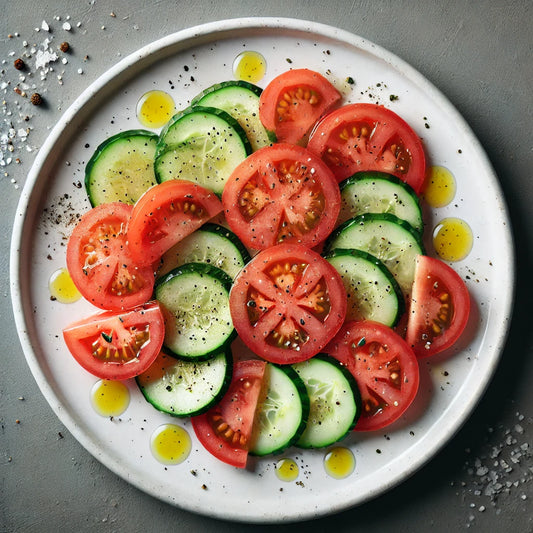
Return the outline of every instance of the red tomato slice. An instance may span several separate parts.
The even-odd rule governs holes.
[[[306,360],[319,352],[337,332],[343,323],[346,314],[347,298],[341,277],[331,265],[317,253],[302,245],[282,244],[259,253],[238,275],[230,293],[230,311],[234,325],[243,342],[260,357],[273,363],[290,364]]]
[[[328,114],[321,120],[312,134],[307,147],[320,155],[332,170],[339,182],[359,171],[372,170],[393,174],[410,185],[418,195],[425,181],[426,162],[422,142],[409,125],[394,112],[380,105],[363,103],[345,105]]]
[[[380,323],[369,321],[352,321],[346,323],[324,351],[333,356],[346,366],[356,379],[361,395],[363,406],[361,416],[355,427],[355,431],[370,431],[380,429],[398,419],[414,400],[419,386],[419,370],[417,358],[405,341],[390,328]]]
[[[235,362],[233,377],[228,391],[218,404],[205,413],[191,419],[194,431],[201,444],[216,458],[228,464],[241,468],[246,466],[248,451],[256,408],[261,390],[266,362],[257,360]]]
[[[259,111],[260,118],[265,128],[275,133],[278,142],[285,142],[295,144],[306,142],[309,131],[320,117],[334,104],[342,98],[337,90],[328,80],[318,73],[307,69],[296,69],[285,72],[274,79],[267,85],[260,96]]]
[[[439,259],[419,255],[416,262],[415,279],[413,286],[407,327],[406,340],[418,357],[429,356],[443,351],[453,345],[463,332],[467,324],[470,310],[470,297],[467,287],[459,275],[450,267]]]
[[[139,375],[150,366],[160,352],[164,337],[164,323],[162,314],[157,302],[151,302],[145,305],[123,312],[109,311],[99,313],[70,325],[63,330],[64,339],[69,350],[78,363],[86,370],[99,378],[114,380],[123,380]]]
[[[296,242],[312,247],[325,240],[334,228],[340,209],[340,191],[333,174],[319,158],[304,148],[287,144],[276,144],[256,151],[238,166],[231,175],[225,187],[222,198],[227,222],[244,244],[250,248],[263,249],[281,243]]]
[[[131,257],[126,238],[126,229],[133,207],[122,203],[109,203],[95,207],[81,217],[68,242],[66,259],[68,271],[74,283],[80,292],[86,299],[99,308],[111,310],[125,309],[142,304],[151,298],[154,284],[154,273],[152,267],[140,267]]]
[[[169,180],[153,187],[144,193],[134,206],[128,229],[128,240],[132,256],[141,264],[152,264],[160,259],[163,254],[174,245],[199,227],[222,210],[222,204],[214,193],[194,183],[184,180]]]

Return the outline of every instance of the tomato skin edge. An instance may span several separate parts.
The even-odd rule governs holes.
[[[76,287],[85,299],[100,309],[120,311],[144,304],[151,296],[155,280],[153,268],[149,266],[141,266],[134,261],[127,246],[126,228],[134,206],[118,202],[107,204],[102,204],[83,214],[71,234],[67,243],[66,260],[67,269]],[[118,263],[122,264],[133,277],[138,276],[146,284],[136,293],[123,295],[113,294],[108,290],[110,281],[107,280],[108,285],[102,285],[97,272],[93,274],[94,280],[87,274],[80,258],[86,237],[108,220],[121,224],[124,228],[123,236],[116,236],[116,242],[111,238],[109,243],[112,253],[101,261],[103,266],[116,268]],[[119,248],[118,252],[115,248]]]
[[[337,108],[322,116],[313,129],[311,133],[307,147],[321,157],[323,157],[328,148],[328,142],[334,130],[341,125],[350,120],[360,121],[372,120],[387,127],[387,121],[392,123],[409,139],[409,144],[406,148],[412,159],[411,168],[405,175],[390,169],[386,170],[375,164],[379,159],[374,158],[374,164],[365,164],[361,161],[353,161],[346,171],[341,167],[332,169],[339,183],[359,171],[385,171],[395,175],[410,185],[418,196],[421,193],[426,179],[426,157],[423,142],[409,124],[398,114],[383,105],[371,103],[351,103]],[[362,151],[360,155],[367,152]]]
[[[133,207],[127,230],[129,249],[134,260],[141,265],[151,265],[157,262],[165,252],[202,225],[222,211],[222,203],[215,193],[206,189],[195,183],[186,180],[174,179],[157,184],[146,191],[139,199]],[[164,208],[166,204],[181,200],[199,203],[206,212],[204,216],[194,219],[190,217],[186,220],[180,220],[178,225],[166,225],[171,230],[162,240],[150,241],[148,235],[153,218],[159,209]],[[167,222],[167,217],[163,216],[163,221]]]
[[[262,389],[266,365],[265,361],[250,359],[235,362],[232,380],[228,390],[220,402],[205,413],[192,417],[191,422],[197,438],[204,448],[215,457],[222,462],[241,469],[246,467],[249,447],[258,400]],[[245,435],[247,440],[245,446],[234,446],[217,434],[210,420],[212,413],[224,412],[224,403],[232,406],[235,413],[242,414],[242,423],[246,425]],[[252,402],[250,406],[242,405],[242,411],[239,402],[243,396],[239,392],[239,384],[253,379],[255,384],[250,387],[251,398],[247,396]],[[221,418],[221,422],[232,428],[232,421]]]
[[[335,227],[340,209],[340,191],[332,172],[320,157],[303,147],[286,143],[276,143],[270,146],[264,147],[255,152],[235,168],[227,183],[222,196],[222,200],[226,221],[232,230],[247,247],[256,250],[264,250],[282,242],[303,244],[310,247],[314,247],[324,242]],[[285,198],[285,193],[278,200],[271,199],[269,204],[262,208],[273,214],[269,226],[258,227],[254,217],[247,221],[238,206],[245,186],[272,164],[273,169],[281,162],[286,160],[293,161],[310,167],[323,196],[325,204],[320,214],[320,222],[310,230],[296,237],[280,240],[281,222],[280,216],[287,207],[286,201],[290,199],[290,193]]]
[[[318,120],[334,106],[342,97],[338,90],[320,73],[306,68],[287,70],[270,81],[261,93],[259,105],[259,115],[264,127],[276,137],[277,141],[305,146],[310,132]],[[318,93],[323,100],[311,116],[306,115],[297,117],[298,120],[286,122],[282,120],[277,110],[278,103],[283,95],[300,86],[311,88]]]
[[[81,367],[90,373],[102,379],[123,380],[135,377],[147,369],[156,358],[162,347],[164,336],[164,320],[158,303],[154,301],[125,311],[106,311],[97,313],[72,323],[63,329],[63,338],[70,353]],[[111,324],[115,318],[127,326],[147,323],[150,329],[150,339],[145,347],[141,348],[140,356],[125,363],[105,362],[96,358],[89,353],[83,340],[90,338],[97,337],[108,331],[104,328],[107,321]],[[129,320],[134,315],[136,320]]]
[[[411,301],[406,330],[406,341],[412,348],[418,358],[426,358],[442,352],[451,347],[459,338],[465,329],[469,319],[471,304],[471,297],[465,283],[456,271],[439,259],[427,256],[418,256],[416,262],[415,279],[411,296]],[[433,277],[437,278],[445,284],[447,291],[451,294],[454,311],[450,327],[445,330],[443,334],[436,337],[428,344],[419,338],[420,322],[423,318],[424,312],[424,306],[431,304],[426,301],[429,293],[426,281]]]
[[[249,264],[245,266],[235,280],[230,293],[230,310],[234,326],[242,341],[257,355],[267,361],[276,364],[291,364],[304,361],[321,352],[342,326],[346,315],[347,299],[342,279],[334,267],[317,253],[304,245],[294,244],[281,244],[259,252]],[[291,258],[296,261],[308,261],[308,264],[314,266],[318,263],[322,275],[328,283],[327,288],[333,305],[321,327],[327,333],[320,339],[316,338],[303,345],[303,349],[297,351],[276,347],[266,342],[266,338],[269,332],[256,331],[255,326],[250,323],[246,306],[246,295],[250,282],[244,277],[262,269],[256,265],[268,264],[268,261],[277,261],[281,258],[287,259]]]
[[[352,373],[358,385],[363,402],[367,394],[367,383],[372,383],[373,379],[372,375],[368,376],[360,367],[352,350],[357,349],[353,346],[364,348],[365,345],[377,342],[382,345],[387,345],[391,350],[395,348],[402,361],[402,381],[405,385],[405,394],[399,392],[402,403],[396,406],[388,405],[370,417],[365,416],[364,408],[353,431],[367,432],[379,430],[397,421],[407,410],[413,402],[418,392],[420,382],[419,365],[416,356],[410,347],[394,330],[380,323],[367,320],[346,322],[338,333],[326,347],[323,351],[336,359]],[[366,370],[371,370],[369,365]]]

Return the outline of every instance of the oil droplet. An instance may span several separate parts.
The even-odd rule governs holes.
[[[105,380],[99,380],[93,387],[91,391],[91,402],[94,409],[97,413],[105,417],[118,416],[126,410],[129,404],[130,398],[129,390],[126,385],[119,381]]]
[[[260,53],[252,51],[246,51],[239,54],[235,59],[233,63],[233,73],[236,79],[247,81],[251,83],[256,83],[262,79],[266,72],[266,60]]]
[[[145,93],[140,99],[137,105],[137,116],[140,123],[144,126],[150,128],[158,128],[165,125],[175,113],[175,104],[172,96],[164,91],[158,90],[153,90]]]
[[[291,459],[287,458],[283,458],[277,462],[275,471],[278,478],[282,481],[290,482],[296,480],[299,474],[299,469],[295,461]]]
[[[71,303],[75,302],[81,298],[81,295],[73,282],[67,269],[65,268],[60,268],[52,274],[49,280],[49,290],[52,298],[62,303]]]
[[[423,197],[430,206],[436,208],[443,207],[449,204],[453,199],[456,192],[456,183],[453,174],[446,168],[442,166],[432,166],[428,168],[425,188],[423,192]]]
[[[343,447],[335,447],[327,453],[324,459],[324,467],[327,474],[336,479],[342,479],[347,477],[355,470],[355,457],[350,449]]]
[[[180,426],[173,424],[164,424],[155,430],[151,438],[151,449],[154,456],[158,461],[164,464],[169,465],[179,464],[186,460],[189,455],[192,446],[190,437],[187,431]]]
[[[435,228],[433,232],[433,242],[435,250],[439,257],[446,261],[459,261],[465,258],[471,251],[473,244],[473,236],[472,231],[468,224],[463,220],[455,217],[450,217],[442,220]]]

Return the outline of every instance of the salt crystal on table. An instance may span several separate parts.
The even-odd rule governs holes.
[[[51,52],[47,50],[38,50],[36,57],[36,63],[35,67],[39,70],[47,66],[49,63],[57,60],[57,55],[55,52]]]

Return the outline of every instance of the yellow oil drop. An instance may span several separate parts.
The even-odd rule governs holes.
[[[130,400],[130,394],[126,385],[119,381],[105,380],[99,380],[93,387],[91,391],[91,402],[94,409],[98,414],[107,417],[121,415],[128,407]]]
[[[289,458],[283,458],[277,462],[275,470],[277,477],[282,481],[288,482],[296,480],[299,474],[299,470],[298,466],[295,461]]]
[[[456,184],[454,176],[446,167],[440,166],[430,166],[427,172],[425,188],[422,195],[426,202],[432,207],[437,208],[446,206],[452,201],[456,193]]]
[[[343,447],[335,447],[327,453],[324,459],[324,467],[327,474],[336,479],[343,479],[352,474],[355,468],[355,457],[350,449]]]
[[[236,79],[247,81],[251,83],[257,83],[265,76],[266,70],[266,60],[260,53],[252,51],[246,51],[239,54],[235,59],[233,63],[233,74]]]
[[[140,99],[137,105],[137,118],[142,125],[149,128],[159,128],[165,125],[171,119],[175,112],[175,104],[171,95],[164,91],[158,90],[153,90],[145,93]]]
[[[77,301],[81,298],[81,295],[74,284],[70,275],[66,268],[60,268],[52,274],[49,280],[49,289],[51,297],[52,298],[62,303],[73,303]]]
[[[151,438],[151,447],[152,453],[157,460],[163,464],[169,465],[173,465],[181,463],[187,459],[191,450],[192,445],[190,437],[188,433],[183,427],[173,424],[164,424],[155,430]]]
[[[471,228],[464,220],[453,217],[442,219],[433,232],[433,242],[435,250],[439,257],[446,261],[459,261],[467,257],[471,250],[473,245],[473,236]]]

